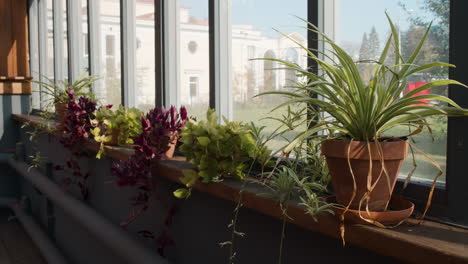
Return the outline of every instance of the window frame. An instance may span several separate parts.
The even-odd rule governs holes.
[[[231,0],[208,0],[209,38],[209,106],[217,111],[220,117],[225,116],[231,120],[233,112],[231,70]],[[179,0],[154,0],[155,26],[155,106],[180,105],[178,66],[177,36]],[[463,187],[468,185],[468,178],[464,176],[464,157],[468,156],[468,148],[464,147],[463,135],[468,129],[468,118],[449,118],[448,119],[447,138],[447,152],[446,183],[437,185],[429,214],[446,218],[452,221],[468,224],[468,212],[459,209],[461,202],[468,200],[468,194]],[[121,20],[120,32],[122,69],[122,103],[126,106],[133,106],[131,100],[135,85],[135,52],[127,52],[135,47],[135,30],[135,1],[120,0]],[[464,74],[468,69],[468,52],[464,49],[468,44],[468,36],[464,33],[464,15],[462,10],[468,10],[468,2],[461,0],[450,0],[449,62],[458,66],[449,70],[449,77],[468,84],[468,77]],[[30,68],[32,77],[40,80],[44,70],[44,38],[48,34],[39,34],[44,14],[40,10],[45,0],[29,0],[29,27],[34,30],[29,31],[30,51]],[[69,79],[74,80],[79,72],[79,54],[81,40],[76,35],[78,9],[73,7],[81,7],[81,1],[73,0],[66,0]],[[85,0],[88,4],[88,38],[90,75],[100,75],[99,57],[106,54],[100,54],[99,21],[99,14],[96,13],[98,1]],[[61,6],[61,0],[53,0],[54,28],[54,72],[57,82],[65,77],[57,69],[61,69],[64,61],[63,38],[65,33],[63,29],[63,13],[55,9]],[[334,4],[334,0],[307,0],[307,20],[325,31],[333,31],[334,25],[330,25],[333,14],[329,12],[327,6]],[[411,182],[405,191],[404,196],[414,201],[420,206],[424,205],[431,186],[425,182]],[[449,89],[449,97],[464,107],[468,107],[468,89]],[[307,37],[309,49],[318,55],[317,50],[324,49],[323,44],[318,41],[318,34],[309,31]],[[317,64],[308,58],[308,67],[310,71],[317,72]],[[399,193],[404,181],[399,179],[394,193]],[[33,98],[33,107],[41,102]],[[100,82],[96,82],[93,87],[94,90]]]

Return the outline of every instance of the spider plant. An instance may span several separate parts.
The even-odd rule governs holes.
[[[322,41],[331,47],[327,54],[315,51],[322,54],[327,59],[322,59],[311,50],[291,38],[290,39],[306,52],[309,58],[316,62],[320,69],[321,74],[317,74],[294,63],[278,59],[260,59],[273,61],[283,66],[281,69],[295,71],[298,75],[303,77],[304,82],[292,85],[290,90],[265,92],[259,95],[273,94],[286,96],[288,100],[275,108],[301,103],[308,105],[309,111],[318,112],[323,116],[314,126],[298,135],[296,139],[284,151],[289,151],[301,140],[321,130],[327,130],[332,137],[352,139],[358,141],[370,141],[379,140],[384,132],[398,125],[409,125],[417,128],[427,125],[426,118],[437,115],[460,116],[468,116],[468,110],[462,108],[448,97],[436,94],[430,94],[418,95],[418,93],[438,86],[452,85],[467,86],[455,80],[437,80],[429,82],[403,95],[408,77],[434,67],[456,67],[450,63],[436,62],[417,66],[415,62],[430,30],[429,26],[410,57],[405,60],[400,50],[400,41],[398,32],[390,17],[386,14],[391,29],[391,33],[378,60],[370,62],[375,64],[370,81],[366,82],[363,77],[359,74],[358,65],[351,56],[313,25],[309,23],[309,30],[320,35]],[[388,62],[391,48],[395,57],[393,62]],[[421,105],[421,100],[428,101]],[[412,132],[421,130],[417,129]]]
[[[359,210],[363,202],[368,212],[372,192],[383,173],[386,178],[386,190],[391,195],[399,168],[389,176],[387,164],[383,157],[382,142],[388,139],[383,136],[385,132],[396,126],[405,125],[410,128],[407,135],[396,135],[390,139],[397,140],[420,133],[424,127],[430,128],[426,118],[439,115],[452,116],[468,116],[468,110],[462,108],[448,97],[434,93],[418,94],[435,87],[448,85],[467,86],[457,81],[448,79],[431,81],[405,94],[408,78],[429,69],[436,67],[456,67],[450,63],[436,62],[421,65],[417,65],[417,59],[428,35],[431,25],[425,31],[421,39],[410,56],[404,59],[400,47],[400,39],[396,28],[388,14],[386,14],[391,31],[390,35],[378,59],[365,62],[373,64],[372,74],[369,82],[360,75],[358,65],[349,54],[312,24],[308,22],[308,29],[318,35],[320,39],[329,49],[325,52],[309,49],[291,38],[288,38],[303,49],[309,59],[315,62],[319,69],[318,74],[296,64],[284,60],[267,58],[259,59],[272,61],[282,66],[278,69],[293,71],[301,78],[286,90],[265,92],[259,95],[281,95],[287,98],[286,102],[279,104],[273,111],[281,107],[300,104],[307,108],[308,112],[320,117],[311,124],[307,130],[299,133],[293,141],[284,147],[283,152],[288,154],[299,144],[322,130],[329,138],[340,139],[349,142],[347,161],[349,167],[346,173],[352,177],[354,185],[352,194],[346,200],[346,212],[354,200],[359,201]],[[367,149],[369,157],[365,193],[357,195],[356,181],[350,158],[351,141],[361,141]],[[430,160],[439,170],[429,194],[423,216],[428,210],[437,178],[443,173],[439,166],[424,153],[408,142],[411,148],[421,153]],[[377,152],[379,157],[378,165],[372,162],[371,142],[376,142]],[[372,166],[381,168],[380,176],[372,183]],[[383,207],[385,212],[388,206],[389,197]],[[403,160],[406,153],[403,149]]]
[[[66,91],[68,88],[72,89],[77,97],[82,96],[86,96],[91,97],[95,99],[93,94],[90,90],[91,84],[100,78],[92,75],[88,77],[86,72],[84,72],[74,81],[70,82],[67,80],[63,80],[56,82],[52,79],[45,76],[42,77],[47,81],[33,81],[33,83],[38,84],[41,89],[36,91],[47,95],[46,101],[46,105],[59,104],[65,104],[69,102],[69,97]]]

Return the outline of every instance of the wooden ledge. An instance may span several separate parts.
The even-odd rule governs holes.
[[[420,224],[418,220],[408,219],[405,223],[394,229],[383,229],[372,226],[358,225],[346,225],[345,242],[362,247],[386,256],[390,256],[405,262],[414,263],[468,263],[468,230],[429,221],[425,221]],[[292,219],[286,219],[291,223],[306,229],[339,239],[339,223],[334,216],[325,214],[318,217],[318,222],[314,222],[312,218],[306,214],[304,209],[296,202],[291,202],[288,206],[288,214]],[[243,206],[278,219],[283,219],[281,211],[276,201],[256,195],[263,189],[257,184],[247,184],[242,201]],[[231,180],[226,180],[223,182],[206,184],[198,183],[194,186],[195,190],[207,193],[216,197],[237,203],[242,182]],[[157,162],[153,170],[153,174],[178,183],[184,169],[192,168],[191,164],[185,161],[184,157],[175,157],[174,159]],[[42,119],[36,116],[18,115],[13,115],[13,119],[23,123],[28,122],[31,126],[40,127],[48,124],[56,126],[56,122]],[[114,159],[128,159],[132,153],[131,147],[114,147],[106,146],[106,155]],[[88,150],[98,151],[99,143],[88,141],[84,145]],[[336,243],[342,243],[338,239]]]

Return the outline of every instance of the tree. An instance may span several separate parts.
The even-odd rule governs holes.
[[[434,17],[433,21],[428,20],[427,17],[431,17],[426,14],[422,15],[415,15],[409,12],[404,3],[400,2],[399,5],[408,12],[409,17],[408,19],[411,25],[409,29],[402,33],[402,51],[406,57],[415,48],[416,42],[412,39],[423,36],[420,32],[429,26],[431,22],[433,23],[430,31],[423,49],[425,49],[419,57],[416,63],[425,63],[432,61],[449,62],[449,16],[450,0],[424,0],[422,9]],[[445,78],[448,73],[448,68],[434,68],[426,72],[436,78]]]
[[[359,61],[366,60],[370,59],[369,54],[370,56],[370,49],[369,42],[367,37],[367,33],[364,33],[363,36],[360,50],[359,51]]]
[[[372,26],[369,36],[368,44],[369,48],[369,58],[373,60],[377,60],[380,53],[380,43],[378,34],[374,26]]]
[[[364,80],[370,80],[372,69],[372,64],[366,61],[373,59],[372,56],[371,52],[371,48],[369,40],[367,36],[367,33],[364,33],[363,36],[361,46],[359,53],[359,59],[360,63],[358,64],[358,68],[360,73]]]

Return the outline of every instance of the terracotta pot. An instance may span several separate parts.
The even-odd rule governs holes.
[[[58,120],[60,124],[58,125],[62,126],[64,125],[67,118],[68,108],[68,104],[64,103],[57,103],[56,105],[55,103],[55,108],[57,115]]]
[[[177,132],[169,132],[166,134],[167,140],[167,144],[168,148],[164,155],[166,159],[170,159],[173,158],[179,135],[178,134]]]
[[[380,142],[381,152],[375,142],[370,142],[370,155],[368,149],[367,142],[336,140],[326,140],[322,145],[322,153],[326,158],[336,196],[337,202],[343,205],[348,205],[351,199],[353,192],[353,181],[351,171],[348,162],[348,150],[350,143],[349,159],[356,183],[356,195],[351,204],[350,208],[355,209],[359,209],[359,203],[367,191],[367,186],[370,163],[370,157],[372,158],[372,166],[371,183],[376,185],[367,201],[363,201],[362,208],[368,205],[371,211],[381,211],[385,209],[390,199],[403,161],[407,154],[408,145],[406,141],[400,140]],[[388,178],[383,171],[381,155],[378,153],[383,153],[383,160],[385,168],[388,173]],[[376,182],[380,174],[381,176],[378,182]]]
[[[382,212],[378,212],[372,211],[368,212],[364,210],[359,211],[350,209],[346,213],[344,217],[345,223],[367,224],[371,224],[360,217],[362,217],[367,220],[376,221],[382,224],[387,225],[393,225],[398,224],[402,221],[410,217],[414,210],[414,205],[412,202],[405,200],[400,197],[392,196],[389,206],[389,210]],[[332,206],[331,208],[335,213],[338,217],[345,212],[344,207]],[[336,197],[328,197],[325,202],[332,203],[336,203]]]

